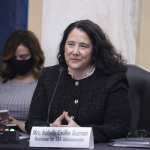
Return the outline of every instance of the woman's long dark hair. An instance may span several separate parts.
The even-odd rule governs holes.
[[[17,47],[21,44],[28,48],[31,54],[33,62],[32,71],[33,74],[35,78],[38,78],[40,74],[41,70],[43,66],[44,60],[44,55],[41,47],[39,42],[37,38],[34,34],[33,32],[29,31],[18,30],[14,32],[13,32],[7,40],[4,46],[4,51],[2,56],[3,66],[1,73],[1,75],[3,82],[6,82],[11,79],[15,78],[16,75],[14,71],[10,66],[11,66],[11,63],[15,56],[15,54]]]
[[[121,70],[125,72],[126,68],[124,64],[124,60],[123,60],[121,55],[116,52],[114,47],[108,38],[100,27],[96,24],[89,20],[80,20],[69,25],[64,32],[62,40],[59,47],[59,52],[57,56],[60,65],[61,65],[65,67],[67,66],[66,63],[64,55],[65,44],[69,34],[75,28],[77,28],[85,32],[89,37],[92,43],[93,48],[92,61],[96,68],[100,69],[105,73],[111,73],[121,71]]]

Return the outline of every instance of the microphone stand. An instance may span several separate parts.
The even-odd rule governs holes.
[[[48,107],[47,116],[47,121],[45,121],[49,124],[50,123],[49,120],[50,113],[52,104],[54,100],[54,96],[55,97],[58,86],[63,72],[63,68],[64,67],[60,66],[59,71],[58,80],[57,78],[56,84],[53,91],[51,98],[50,97],[47,99],[51,99],[50,100]]]

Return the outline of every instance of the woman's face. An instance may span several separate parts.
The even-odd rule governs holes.
[[[31,58],[31,54],[28,48],[21,44],[17,47],[15,54],[17,60],[27,60]]]
[[[92,55],[92,45],[91,41],[86,33],[86,32],[83,31],[77,28],[74,28],[69,34],[65,44],[65,59],[66,63],[70,69],[78,71],[82,71],[91,65]]]

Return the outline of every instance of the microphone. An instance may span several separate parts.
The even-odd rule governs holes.
[[[55,87],[54,88],[51,98],[49,96],[48,101],[50,98],[49,106],[48,104],[47,118],[47,122],[49,125],[49,118],[52,104],[54,100],[58,86],[63,72],[63,68],[61,65],[59,68],[59,72],[58,76]]]

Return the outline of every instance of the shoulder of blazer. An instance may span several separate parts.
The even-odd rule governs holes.
[[[55,77],[57,79],[59,72],[59,70],[60,66],[58,65],[54,65],[56,66],[52,66],[43,68],[43,71],[42,71],[40,79],[47,80],[55,80]]]
[[[119,72],[117,73],[116,73],[110,76],[107,81],[107,86],[105,87],[110,88],[111,88],[116,85],[119,84],[124,85],[127,89],[128,87],[128,82],[125,72]]]
[[[58,65],[53,65],[55,66],[44,67],[42,72],[43,72],[44,75],[46,73],[59,72],[59,70],[60,66]]]

